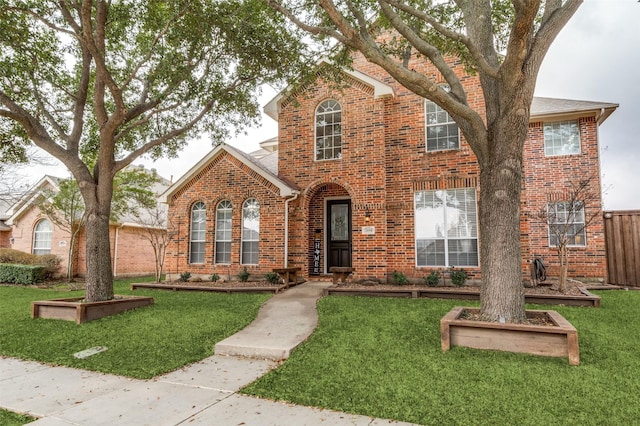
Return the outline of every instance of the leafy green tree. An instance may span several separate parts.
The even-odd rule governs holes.
[[[539,69],[551,43],[581,4],[582,0],[323,0],[311,2],[306,0],[264,0],[302,29],[324,41],[334,40],[344,47],[337,55],[342,62],[353,51],[359,52],[369,61],[381,67],[407,89],[438,104],[454,118],[476,156],[480,167],[480,217],[482,285],[481,292],[481,314],[486,319],[521,323],[525,318],[520,239],[520,197],[523,161],[523,147],[529,124],[530,108]],[[470,104],[461,80],[446,57],[452,55],[459,57],[470,71],[478,74],[484,95],[484,108],[478,111]],[[451,90],[444,90],[433,77],[413,70],[409,63],[416,56],[434,63]],[[376,36],[389,29],[397,36],[382,38]]]
[[[152,158],[175,155],[188,139],[208,134],[214,143],[224,139],[230,131],[258,120],[257,88],[266,83],[278,83],[301,69],[296,65],[301,59],[301,37],[286,30],[281,16],[258,0],[205,1],[201,0],[144,1],[130,0],[31,0],[0,0],[0,122],[4,141],[8,136],[28,140],[61,161],[76,180],[85,207],[87,266],[87,301],[110,300],[114,295],[108,234],[116,174],[145,153]]]

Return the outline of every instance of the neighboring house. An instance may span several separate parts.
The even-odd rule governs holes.
[[[476,158],[453,120],[440,107],[408,91],[378,67],[356,57],[352,70],[345,70],[340,88],[324,79],[321,64],[315,82],[282,92],[265,106],[265,112],[279,123],[279,137],[263,142],[262,149],[250,156],[226,144],[216,147],[164,193],[160,200],[169,204],[169,244],[166,271],[173,276],[186,271],[206,277],[213,273],[234,275],[245,268],[257,277],[275,268],[300,267],[304,276],[325,276],[333,265],[354,267],[354,278],[388,281],[396,270],[411,278],[420,278],[432,271],[461,266],[476,279],[480,274],[478,218],[479,188],[479,169]],[[536,97],[532,105],[528,139],[526,143],[522,197],[522,261],[525,279],[528,275],[528,260],[541,255],[554,274],[555,255],[547,224],[535,216],[550,200],[558,202],[566,181],[595,174],[594,186],[600,194],[598,127],[617,108],[617,104]],[[601,214],[583,231],[572,240],[570,276],[601,280],[606,277],[605,243]],[[468,94],[468,103],[482,112],[484,103],[478,77],[466,76],[461,80]],[[431,63],[411,63],[413,69],[444,81]],[[601,202],[585,206],[589,212],[602,210]],[[463,66],[457,63],[456,70],[462,74]]]
[[[48,190],[58,191],[59,178],[46,176],[41,179],[29,190],[27,194],[8,210],[6,224],[11,227],[11,248],[29,253],[40,254],[55,254],[62,259],[60,274],[64,276],[68,263],[68,244],[70,244],[70,233],[66,230],[62,229],[41,212],[38,206],[38,200]],[[127,216],[110,225],[110,236],[113,273],[115,277],[124,276],[153,275],[155,271],[153,248],[147,238],[144,222],[131,216]],[[86,256],[85,233],[82,229],[78,235],[75,247],[74,258],[74,276],[86,276]],[[170,183],[164,180],[153,190],[159,193],[165,190]]]
[[[0,200],[0,248],[10,248],[11,227],[5,224],[6,220],[10,217],[6,213],[10,206],[4,200]]]

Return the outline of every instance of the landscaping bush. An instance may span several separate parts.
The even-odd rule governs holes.
[[[398,271],[394,271],[392,275],[392,279],[394,284],[397,285],[404,285],[408,284],[408,280],[404,274],[404,273]]]
[[[277,273],[273,272],[267,272],[265,275],[265,280],[271,284],[277,284],[279,280],[279,276]]]
[[[422,278],[429,287],[434,287],[438,286],[440,279],[440,273],[437,271],[431,271],[429,275]]]
[[[0,264],[0,282],[26,285],[33,284],[44,279],[45,273],[45,267],[41,265],[30,265],[8,264]]]
[[[458,287],[463,286],[466,281],[468,277],[468,275],[464,269],[455,270],[455,268],[451,266],[450,273],[450,277],[453,284]]]
[[[0,249],[0,264],[29,265],[33,266],[38,265],[44,268],[42,276],[37,279],[41,280],[50,279],[58,275],[61,261],[61,258],[53,254],[43,255],[37,255],[12,249]],[[0,280],[0,282],[8,282],[4,281]]]
[[[220,277],[218,273],[213,273],[210,277],[210,281],[216,283],[218,280],[219,282]]]
[[[187,271],[182,273],[181,272],[179,280],[182,282],[186,282],[190,279],[191,275],[191,273]]]
[[[242,271],[238,274],[238,276],[241,282],[247,282],[249,278],[250,274],[245,266]]]

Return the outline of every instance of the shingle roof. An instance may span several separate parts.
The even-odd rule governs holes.
[[[543,97],[534,97],[531,106],[530,114],[532,118],[537,118],[558,115],[593,111],[597,113],[598,123],[602,123],[620,104],[592,101],[588,101]]]

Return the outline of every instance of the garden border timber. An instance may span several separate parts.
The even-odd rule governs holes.
[[[391,289],[385,288],[377,289],[373,286],[365,288],[345,287],[334,286],[325,289],[322,295],[351,296],[392,297],[415,298],[430,298],[464,300],[480,300],[479,289],[462,290],[444,287],[440,288],[405,288]],[[525,303],[536,304],[573,306],[600,307],[601,297],[591,293],[585,287],[580,287],[581,296],[569,295],[529,294],[525,294]]]
[[[537,325],[490,322],[464,319],[460,318],[465,312],[479,313],[479,308],[455,307],[441,319],[441,346],[443,351],[447,351],[453,346],[459,346],[485,350],[493,350],[522,353],[553,357],[567,357],[570,365],[579,365],[580,361],[579,353],[578,334],[574,326],[558,313],[552,310],[527,310],[525,315],[529,318],[544,316],[556,325]]]
[[[49,300],[35,301],[31,303],[31,317],[35,318],[58,319],[70,321],[74,321],[78,324],[121,313],[130,310],[154,304],[154,300],[152,297],[140,296],[120,296],[116,295],[112,300],[96,302],[82,302],[85,297],[67,298]]]

